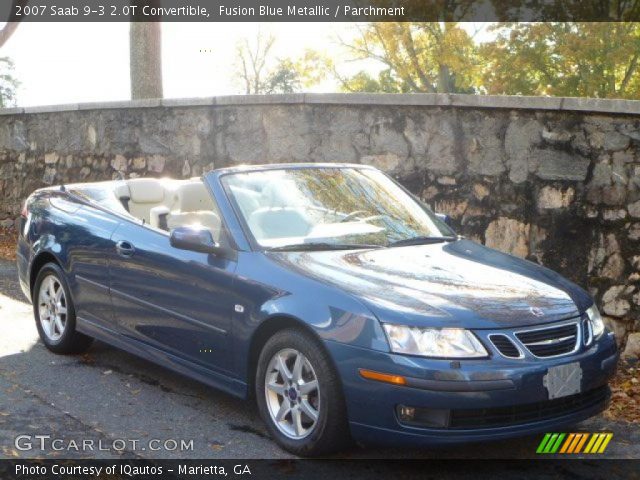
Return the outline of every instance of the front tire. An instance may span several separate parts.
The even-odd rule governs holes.
[[[46,348],[55,353],[66,354],[82,353],[90,347],[93,339],[76,331],[76,321],[75,310],[66,279],[64,273],[60,267],[54,263],[48,263],[42,267],[37,276],[34,287],[33,298],[34,315],[39,335]]]
[[[328,454],[346,446],[350,441],[345,403],[340,380],[329,358],[319,341],[306,332],[295,329],[287,329],[277,333],[266,342],[260,355],[256,372],[255,391],[259,412],[271,435],[280,446],[296,455],[305,456],[316,456]]]

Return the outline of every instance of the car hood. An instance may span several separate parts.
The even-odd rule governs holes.
[[[307,277],[332,285],[357,297],[382,321],[418,326],[480,328],[510,328],[545,323],[575,317],[591,305],[590,296],[582,289],[553,271],[533,263],[501,253],[467,240],[460,240],[455,242],[379,249],[305,252],[280,252],[267,254],[276,262]]]

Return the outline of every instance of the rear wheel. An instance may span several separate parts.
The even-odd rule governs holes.
[[[259,411],[272,437],[285,449],[295,454],[303,456],[316,456],[329,453],[346,446],[350,437],[348,427],[345,403],[339,379],[327,355],[317,340],[305,332],[294,329],[287,329],[277,333],[267,341],[260,355],[256,376],[256,395]]]
[[[65,354],[72,353],[80,353],[89,348],[93,339],[76,331],[76,319],[74,307],[64,273],[60,267],[53,263],[48,263],[42,267],[37,276],[34,288],[33,300],[34,314],[37,328],[40,338],[47,348],[53,352]]]

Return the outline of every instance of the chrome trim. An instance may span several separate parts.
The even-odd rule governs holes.
[[[575,354],[579,349],[582,342],[582,338],[581,317],[579,319],[535,328],[527,328],[515,330],[513,332],[513,336],[520,345],[522,345],[531,356],[537,359],[544,359],[557,358]],[[538,332],[562,327],[569,325],[576,325],[576,341],[574,347],[571,351],[556,355],[546,356],[541,357],[534,354],[529,349],[525,343],[520,340],[517,336],[518,333]]]
[[[563,342],[570,339],[574,337],[574,335],[570,335],[572,336],[568,336],[557,338],[551,339],[535,342],[526,343],[522,343],[526,346],[534,345],[532,346],[549,345],[555,345],[555,344]]]
[[[493,333],[488,335],[488,338],[495,350],[504,358],[516,360],[525,358],[525,354],[520,346],[517,342],[513,340],[509,334],[505,333]],[[500,350],[495,344],[492,338],[494,336],[501,336],[507,338],[512,344],[518,352],[518,357],[513,357],[503,354]]]

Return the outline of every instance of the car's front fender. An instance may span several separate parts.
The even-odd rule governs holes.
[[[349,294],[334,287],[287,270],[260,252],[239,252],[235,291],[238,296],[236,302],[232,329],[236,347],[236,363],[238,372],[247,372],[249,357],[257,352],[251,352],[253,336],[260,330],[261,325],[274,319],[287,320],[288,324],[297,324],[314,332],[321,340],[337,342],[364,348],[388,352],[389,348],[387,340],[379,321],[363,303]]]

